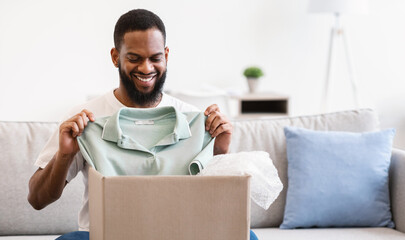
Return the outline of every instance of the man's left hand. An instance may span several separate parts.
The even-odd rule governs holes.
[[[231,136],[233,127],[229,120],[224,114],[220,112],[219,107],[215,104],[208,106],[204,113],[207,117],[208,116],[205,124],[206,130],[210,133],[213,138],[216,137],[214,145],[214,155],[223,154],[228,153],[229,147],[231,140]]]

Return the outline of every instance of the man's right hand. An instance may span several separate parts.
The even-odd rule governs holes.
[[[29,182],[29,188],[28,201],[37,210],[41,209],[60,198],[64,188],[67,183],[66,179],[69,168],[73,160],[75,155],[79,150],[77,140],[77,136],[81,135],[87,125],[88,121],[94,121],[95,119],[94,115],[89,111],[84,109],[79,113],[62,123],[59,129],[59,149],[44,169],[40,168],[34,173]]]
[[[79,150],[79,149],[76,137],[81,135],[87,125],[88,121],[96,121],[93,113],[85,109],[84,108],[81,112],[75,115],[61,124],[59,130],[59,154],[66,155],[75,155]]]

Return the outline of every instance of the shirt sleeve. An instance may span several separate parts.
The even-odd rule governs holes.
[[[78,175],[77,174],[85,168],[85,162],[83,156],[79,151],[75,156],[73,161],[69,168],[68,175],[67,173],[66,181],[69,182],[74,178]]]
[[[52,135],[41,152],[36,161],[34,165],[42,169],[46,167],[53,157],[58,150],[59,144],[59,132],[57,129]],[[75,155],[75,156],[73,161],[69,168],[68,175],[67,173],[66,181],[70,182],[84,167],[84,162],[82,154],[80,152]]]
[[[202,150],[194,159],[190,164],[189,167],[189,171],[190,175],[195,175],[199,173],[207,164],[213,157],[213,150],[215,139],[214,137],[213,139],[207,131],[205,134],[205,146]]]
[[[34,165],[42,169],[46,167],[46,166],[50,161],[58,150],[59,144],[59,132],[57,128],[55,131],[49,139],[40,153]]]
[[[97,169],[94,164],[92,159],[93,159],[90,155],[89,151],[88,150],[89,148],[86,143],[86,139],[85,141],[83,138],[84,135],[77,137],[77,141],[79,146],[81,155],[82,155],[83,161],[86,161],[89,166],[90,166],[97,170]]]
[[[58,127],[51,136],[40,153],[37,159],[33,165],[43,169],[44,169],[51,160],[59,148],[59,127],[62,122],[75,114],[73,113],[78,110],[75,109],[70,111],[70,113],[64,116],[62,121],[58,124]],[[82,155],[79,151],[75,156],[73,161],[69,169],[66,179],[69,183],[84,167],[84,160]]]

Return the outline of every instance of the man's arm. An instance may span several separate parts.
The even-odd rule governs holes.
[[[214,155],[223,154],[228,153],[230,144],[233,127],[232,125],[225,115],[220,112],[219,107],[215,104],[208,107],[204,113],[207,117],[205,126],[207,131],[209,131],[212,137],[216,137],[214,145]]]
[[[27,198],[29,202],[35,209],[39,210],[60,198],[64,188],[67,183],[66,178],[69,168],[73,161],[74,157],[79,150],[79,149],[76,137],[81,135],[89,120],[94,122],[94,117],[92,113],[87,110],[83,110],[82,112],[74,116],[61,124],[59,130],[59,149],[52,159],[44,169],[39,168],[32,176],[29,182],[29,193]]]
[[[67,183],[66,178],[70,165],[73,160],[73,157],[67,156],[61,156],[60,154],[56,153],[52,159],[47,165],[44,169],[39,168],[32,176],[29,182],[29,191],[28,200],[32,207],[38,210],[42,209],[51,203],[59,199],[62,193],[64,188]]]

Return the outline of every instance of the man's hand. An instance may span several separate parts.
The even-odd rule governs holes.
[[[60,198],[62,194],[63,190],[67,183],[66,178],[69,168],[73,160],[74,156],[79,150],[79,149],[76,137],[81,135],[89,120],[94,121],[95,119],[93,114],[87,110],[83,110],[83,111],[64,122],[60,125],[59,132],[59,150],[49,162],[44,169],[40,168],[34,173],[29,182],[29,188],[28,201],[37,210],[41,209]]]
[[[214,145],[214,155],[223,154],[228,153],[229,147],[231,140],[231,136],[233,127],[232,125],[225,115],[220,112],[219,107],[215,104],[208,106],[204,113],[207,117],[208,116],[205,124],[206,130],[210,133],[213,138],[216,137]]]
[[[95,118],[93,113],[85,109],[82,110],[82,111],[64,122],[60,125],[59,132],[59,149],[58,153],[64,155],[75,155],[79,150],[79,149],[76,137],[81,135],[83,133],[84,129],[87,125],[88,121],[94,121]]]

